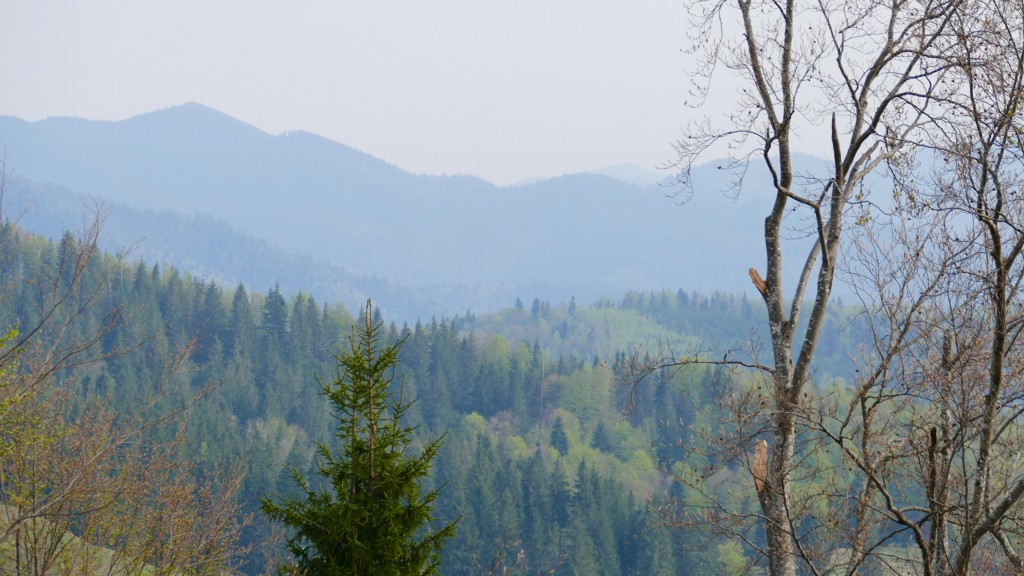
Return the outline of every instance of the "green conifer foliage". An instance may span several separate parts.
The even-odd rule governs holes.
[[[424,492],[420,487],[440,446],[440,439],[429,442],[417,457],[411,448],[413,428],[402,426],[401,420],[408,406],[390,387],[401,342],[383,343],[383,323],[374,319],[371,305],[368,301],[361,324],[353,329],[349,350],[336,354],[337,373],[333,381],[320,381],[323,391],[335,408],[338,425],[335,435],[340,447],[334,452],[326,444],[318,443],[318,472],[328,487],[315,489],[296,469],[292,472],[300,490],[298,498],[261,498],[263,513],[293,530],[287,542],[296,564],[281,568],[308,576],[329,575],[416,575],[437,573],[443,542],[454,534],[454,523],[431,531],[432,510],[437,490]]]
[[[560,416],[555,421],[552,429],[550,441],[551,446],[564,456],[569,453],[569,442]]]

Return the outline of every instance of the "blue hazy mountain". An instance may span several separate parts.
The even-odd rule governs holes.
[[[633,164],[621,163],[594,170],[588,172],[618,179],[642,187],[654,185],[668,181],[670,182],[672,178],[670,174],[645,168]]]
[[[507,305],[509,297],[561,300],[617,296],[629,289],[750,290],[747,267],[763,267],[762,221],[768,207],[768,196],[758,193],[754,175],[737,200],[722,195],[730,180],[712,164],[694,174],[695,194],[685,205],[676,200],[671,187],[633,185],[622,178],[595,174],[576,174],[504,188],[471,176],[417,175],[345,145],[303,131],[272,135],[202,105],[189,104],[114,122],[59,117],[33,122],[0,116],[0,140],[17,179],[35,183],[36,195],[47,189],[110,201],[113,212],[107,233],[119,235],[118,209],[164,221],[149,227],[196,235],[194,226],[223,227],[241,239],[229,247],[197,242],[187,260],[208,274],[218,266],[206,253],[229,251],[235,259],[262,258],[261,254],[291,255],[306,267],[328,270],[356,296],[374,288],[354,285],[369,278],[432,300],[423,313]],[[283,266],[277,278],[284,285],[294,273]],[[153,233],[142,244],[161,242]]]

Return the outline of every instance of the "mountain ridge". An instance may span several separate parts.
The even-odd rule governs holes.
[[[736,202],[720,194],[728,184],[712,165],[698,170],[695,196],[681,209],[664,186],[639,186],[609,175],[582,172],[504,188],[468,175],[418,175],[333,140],[301,130],[272,135],[204,105],[193,103],[139,115],[122,121],[93,121],[68,118],[28,122],[8,116],[0,116],[0,144],[9,150],[8,163],[22,178],[136,208],[206,216],[287,252],[364,277],[384,278],[414,290],[451,286],[463,287],[453,292],[479,291],[567,301],[572,295],[583,301],[635,289],[679,288],[702,291],[749,291],[746,269],[764,259],[758,225],[767,208],[764,196],[754,187]],[[434,307],[440,310],[467,310],[461,302],[449,300]]]

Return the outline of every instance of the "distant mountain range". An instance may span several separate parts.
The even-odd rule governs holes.
[[[673,189],[656,184],[634,185],[657,177],[622,165],[606,169],[604,174],[576,174],[503,188],[472,176],[417,175],[337,142],[301,131],[274,136],[200,104],[188,104],[115,122],[56,117],[32,123],[0,115],[0,139],[15,177],[9,200],[19,210],[32,206],[21,219],[24,227],[50,236],[78,223],[89,198],[102,199],[110,207],[106,245],[140,243],[136,256],[152,260],[168,260],[181,268],[227,283],[243,282],[258,291],[278,282],[285,291],[304,290],[323,300],[340,300],[351,306],[369,294],[400,317],[440,315],[508,306],[515,298],[588,301],[603,296],[617,297],[629,289],[662,289],[750,291],[746,268],[763,265],[762,224],[769,198],[750,185],[736,201],[723,195],[730,177],[710,165],[695,174],[696,195],[683,206],[670,197]]]

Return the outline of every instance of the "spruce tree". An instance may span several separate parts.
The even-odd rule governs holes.
[[[390,387],[394,377],[394,368],[402,342],[383,343],[383,322],[374,318],[372,306],[368,301],[361,323],[354,327],[348,349],[336,354],[336,377],[331,381],[319,380],[324,393],[334,406],[337,419],[337,450],[317,442],[317,471],[324,481],[324,488],[312,487],[297,469],[292,472],[299,489],[299,497],[261,498],[263,511],[273,520],[284,524],[292,531],[287,543],[296,562],[281,569],[309,576],[328,575],[417,575],[437,573],[443,542],[454,534],[454,523],[431,531],[432,509],[438,490],[425,491],[420,487],[440,446],[440,440],[429,441],[417,457],[411,454],[413,428],[400,424],[408,405]]]
[[[566,455],[569,451],[569,441],[560,416],[555,421],[551,431],[550,441],[551,447],[557,450],[560,455]]]

